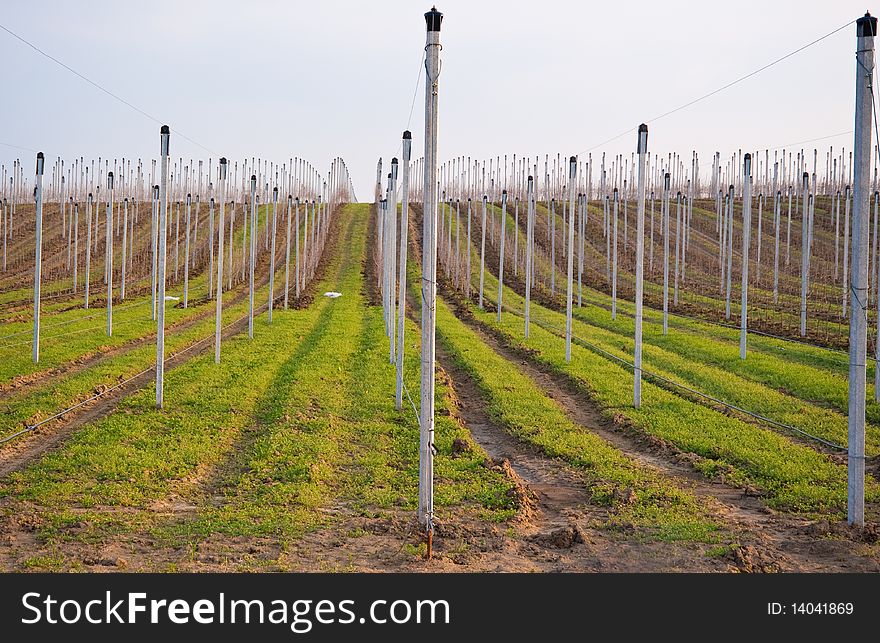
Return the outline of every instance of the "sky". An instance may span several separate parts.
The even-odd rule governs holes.
[[[507,153],[516,155],[630,153],[635,149],[638,123],[649,123],[649,152],[698,152],[705,163],[713,154],[789,146],[820,149],[820,160],[829,146],[851,148],[855,73],[855,24],[728,89],[667,117],[650,120],[747,74],[865,14],[866,5],[850,0],[631,1],[626,2],[446,0],[436,6],[443,13],[438,146],[440,161],[461,155],[484,159]],[[0,14],[0,24],[197,144],[172,134],[171,155],[190,159],[259,157],[281,162],[298,155],[326,173],[331,159],[341,155],[351,172],[357,197],[371,199],[377,159],[398,155],[403,129],[413,131],[413,158],[421,156],[424,122],[424,75],[420,73],[428,4],[409,0],[233,1],[71,2],[9,0]],[[4,87],[0,94],[0,162],[9,165],[18,157],[29,172],[37,149],[51,162],[56,157],[157,158],[159,123],[114,99],[0,29],[0,54]],[[596,146],[630,128],[632,132],[602,146]]]

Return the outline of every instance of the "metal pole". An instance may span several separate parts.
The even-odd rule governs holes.
[[[289,296],[290,250],[290,240],[293,196],[289,193],[287,203],[286,226],[285,259],[285,279],[283,305],[284,309],[288,310]]]
[[[84,308],[89,309],[90,270],[91,254],[92,224],[92,208],[93,196],[90,191],[87,198],[87,229],[85,269],[85,283],[84,288],[85,292],[84,299]]]
[[[273,188],[272,196],[273,200],[272,209],[272,221],[271,242],[270,257],[269,280],[268,311],[268,322],[271,324],[272,320],[274,293],[275,261],[276,247],[277,217],[278,187]]]
[[[184,278],[183,301],[183,307],[187,309],[188,305],[189,273],[190,254],[191,202],[192,200],[190,192],[186,195],[185,236]]]
[[[77,293],[78,283],[78,233],[79,223],[78,202],[73,205],[73,215],[74,219],[73,232],[73,292]]]
[[[664,189],[662,210],[663,228],[663,260],[664,264],[663,269],[663,335],[668,334],[668,307],[669,275],[669,212],[670,190],[670,172],[664,173]]]
[[[225,204],[228,163],[226,157],[220,157],[219,166],[220,201],[218,235],[218,250],[215,318],[215,363],[220,364],[222,332],[222,322],[223,272],[224,232]],[[230,247],[233,241],[230,237]]]
[[[740,359],[746,359],[747,337],[748,278],[749,268],[750,240],[751,212],[751,155],[747,153],[743,158],[743,237],[742,260],[741,296],[740,335]]]
[[[800,336],[804,337],[806,333],[807,301],[808,291],[809,255],[809,230],[808,197],[809,174],[804,171],[802,186],[802,224],[801,291],[800,332]]]
[[[437,221],[437,142],[440,47],[440,29],[443,15],[433,7],[425,16],[427,30],[425,54],[426,77],[425,84],[425,143],[423,221],[424,226],[423,243],[422,307],[420,413],[420,439],[419,496],[418,519],[425,528],[430,543],[433,533],[433,465],[435,354],[436,261],[437,245],[436,233]]]
[[[871,153],[872,149],[872,114],[874,59],[874,41],[878,20],[867,13],[857,21],[857,50],[855,122],[853,169],[854,194],[851,295],[850,328],[849,402],[848,407],[848,522],[852,525],[864,526],[865,444],[866,354],[867,344],[867,279]]]
[[[535,209],[534,198],[534,178],[530,175],[527,182],[527,229],[526,233],[525,294],[524,317],[524,337],[529,339],[530,313],[530,295],[533,276],[532,261],[533,239],[534,229],[532,225]]]
[[[500,243],[498,277],[497,317],[497,321],[500,322],[503,303],[503,291],[504,263],[506,228],[507,198],[508,196],[507,189],[502,190],[501,206]]]
[[[673,288],[673,304],[677,307],[678,301],[680,268],[681,264],[681,254],[683,250],[682,235],[682,196],[679,190],[676,196],[677,201],[676,206],[676,235],[675,258],[675,270]]]
[[[396,367],[396,387],[395,402],[397,411],[402,409],[403,386],[403,371],[405,320],[406,290],[406,269],[407,264],[409,185],[411,150],[411,131],[404,131],[402,143],[403,161],[401,181],[402,185],[402,199],[400,221],[399,274],[398,293],[397,338]]]
[[[158,219],[157,236],[158,240],[157,263],[157,304],[158,308],[157,333],[156,390],[156,406],[161,409],[163,405],[164,383],[164,366],[165,298],[165,282],[167,245],[168,175],[168,168],[170,148],[170,130],[167,125],[163,125],[160,130],[160,176],[158,200]]]
[[[123,203],[123,217],[121,270],[120,295],[121,300],[125,299],[126,271],[128,243],[128,198],[126,197]]]
[[[487,218],[487,195],[484,194],[482,198],[482,213],[481,236],[480,263],[480,272],[479,289],[478,306],[482,311],[483,307],[484,276],[485,260],[486,226]]]
[[[300,202],[299,197],[295,197],[295,224],[294,228],[295,246],[295,296],[297,300],[299,300],[300,294],[300,238],[299,230],[300,226],[300,219],[299,210]]]
[[[209,244],[209,258],[208,273],[209,277],[208,290],[208,294],[209,300],[214,294],[214,271],[215,219],[214,211],[215,207],[215,200],[212,195],[209,201]],[[218,256],[222,258],[222,251]],[[210,167],[209,169],[209,177],[210,175]],[[209,192],[211,187],[209,184]]]
[[[569,217],[567,228],[567,270],[566,320],[566,339],[565,353],[566,363],[571,361],[572,310],[573,295],[574,251],[576,200],[577,166],[577,156],[570,156],[569,163],[568,186],[569,190],[569,205],[568,209]]]
[[[251,176],[251,191],[250,236],[249,271],[249,299],[248,322],[248,337],[253,340],[254,328],[254,280],[255,266],[257,222],[258,217],[256,196],[257,184],[257,178],[255,174]]]
[[[636,266],[635,287],[635,335],[634,358],[634,407],[639,409],[641,402],[642,331],[643,311],[644,236],[646,183],[645,178],[645,160],[647,149],[648,128],[646,124],[640,124],[638,131],[637,150],[638,160],[637,196],[638,200],[637,211]]]
[[[151,226],[151,248],[152,252],[151,263],[151,319],[155,321],[157,318],[157,277],[158,235],[159,185],[154,185],[151,189],[151,199],[152,203],[151,212],[152,219]],[[96,238],[97,236],[97,224],[96,226]]]
[[[389,188],[388,213],[387,224],[385,228],[387,243],[388,286],[387,291],[388,313],[389,363],[396,364],[395,354],[396,342],[396,294],[395,290],[396,280],[396,269],[395,250],[397,250],[397,201],[396,197],[398,170],[398,160],[395,156],[392,160]]]
[[[618,188],[614,188],[613,193],[613,228],[612,251],[612,303],[611,316],[612,320],[616,320],[617,290],[618,247],[618,230],[619,208],[619,193]]]
[[[38,152],[36,160],[35,199],[35,246],[34,301],[34,313],[32,355],[33,362],[38,364],[40,345],[40,308],[41,286],[42,235],[43,203],[42,184],[44,168],[44,156],[42,152]]]
[[[114,176],[112,172],[108,172],[108,191],[106,217],[106,230],[105,228],[106,246],[105,273],[107,285],[107,311],[106,332],[108,336],[112,336],[112,302],[113,266],[113,240],[112,217],[114,185]]]
[[[843,277],[842,281],[843,287],[842,312],[842,317],[846,316],[848,302],[849,300],[849,289],[850,285],[849,278],[849,259],[851,250],[850,241],[850,212],[852,200],[851,197],[851,190],[848,184],[845,189],[845,212],[844,225],[843,248]]]
[[[778,286],[779,268],[779,253],[780,235],[781,213],[781,206],[782,196],[780,191],[777,191],[775,196],[774,213],[774,265],[773,288],[773,304],[778,303],[778,298],[779,290]]]

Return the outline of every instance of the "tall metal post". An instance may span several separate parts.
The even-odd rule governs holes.
[[[530,318],[531,287],[534,274],[532,263],[533,258],[534,232],[533,222],[535,214],[535,206],[534,177],[529,175],[527,185],[527,229],[526,233],[525,292],[524,315],[524,337],[529,339]]]
[[[497,313],[497,321],[501,322],[501,317],[503,302],[503,289],[506,227],[507,200],[508,196],[507,189],[502,190],[501,207],[500,244],[499,257],[498,280]]]
[[[641,401],[642,336],[643,306],[644,239],[645,215],[645,194],[646,190],[645,171],[645,161],[647,150],[648,129],[646,124],[640,124],[638,131],[637,148],[638,160],[637,195],[638,200],[637,207],[636,265],[635,288],[634,386],[634,407],[639,409]]]
[[[220,364],[222,332],[223,262],[224,244],[224,229],[225,207],[228,164],[226,157],[221,157],[219,164],[219,176],[220,198],[218,235],[218,251],[215,310],[215,363]],[[230,247],[233,241],[230,237]]]
[[[34,314],[32,350],[32,361],[38,364],[40,347],[40,317],[42,242],[43,196],[43,189],[42,184],[44,169],[44,156],[42,152],[38,152],[36,159],[35,198],[35,210],[36,214],[35,233]]]
[[[664,173],[664,189],[662,210],[663,250],[663,335],[668,334],[668,302],[669,280],[669,212],[670,190],[670,172]]]
[[[386,258],[388,270],[387,292],[388,314],[389,363],[396,364],[395,354],[396,342],[396,293],[395,289],[396,281],[396,265],[395,252],[397,248],[397,196],[398,160],[395,156],[392,160],[389,184],[388,213],[387,224],[385,228],[387,243],[387,249]]]
[[[619,195],[618,188],[614,188],[613,193],[613,224],[612,257],[612,284],[611,288],[612,302],[611,316],[612,320],[616,320],[617,292],[618,245],[618,231],[619,209]]]
[[[485,274],[485,249],[486,237],[487,215],[487,195],[484,194],[482,198],[482,214],[481,235],[480,258],[480,270],[479,287],[478,306],[482,311],[483,307],[484,278]]]
[[[268,323],[272,323],[272,317],[274,301],[275,256],[276,252],[277,213],[278,193],[278,187],[273,187],[272,198],[272,221],[270,258],[269,279],[268,312]]]
[[[105,260],[105,275],[107,286],[107,309],[106,332],[107,336],[112,336],[112,307],[113,269],[113,230],[112,226],[114,183],[114,176],[112,172],[108,172],[108,188],[105,235],[106,239]]]
[[[92,212],[93,196],[90,191],[87,198],[87,210],[86,214],[87,222],[86,256],[85,261],[84,308],[89,309],[90,283],[90,270],[91,256],[92,234]]]
[[[850,349],[848,423],[848,521],[850,525],[864,526],[866,357],[867,345],[867,284],[870,178],[872,143],[872,82],[874,71],[874,41],[878,20],[867,13],[857,21],[857,49],[855,123],[853,163],[853,178],[854,192],[852,236],[852,272],[850,290]]]
[[[152,203],[151,212],[152,219],[151,234],[151,318],[154,322],[157,318],[157,280],[158,234],[159,198],[160,185],[155,185],[151,187],[151,199]],[[97,219],[96,221],[96,239],[97,237]]]
[[[209,202],[209,231],[208,238],[209,256],[208,273],[209,277],[208,288],[208,295],[209,299],[215,295],[214,290],[214,264],[215,242],[215,198],[211,196]],[[211,191],[211,186],[209,180],[209,191]],[[209,166],[209,176],[211,171]],[[222,253],[218,256],[222,257]]]
[[[402,186],[402,199],[400,221],[400,234],[398,292],[396,375],[396,387],[395,402],[397,411],[402,409],[403,386],[403,372],[406,296],[406,276],[407,264],[409,185],[411,154],[411,134],[408,130],[403,133],[402,148],[403,160],[401,180]]]
[[[807,303],[808,291],[809,255],[810,250],[809,237],[809,213],[808,206],[809,174],[804,172],[802,178],[802,237],[801,241],[802,245],[801,252],[801,299],[800,322],[800,336],[804,337],[806,333]]]
[[[290,263],[290,243],[291,227],[292,207],[293,197],[289,193],[287,201],[286,228],[285,257],[285,274],[283,306],[286,311],[288,309],[289,299],[289,285]]]
[[[128,223],[129,219],[128,212],[128,198],[126,197],[123,201],[122,251],[121,256],[120,301],[125,300],[126,272],[128,242]],[[123,187],[123,194],[126,192]]]
[[[186,194],[186,203],[185,226],[186,224],[185,237],[184,285],[183,294],[183,307],[187,309],[188,305],[189,277],[190,251],[191,227],[191,201],[192,203],[191,193]]]
[[[258,212],[257,211],[257,179],[256,175],[251,175],[251,200],[250,223],[250,233],[249,272],[249,299],[248,322],[248,337],[253,340],[254,330],[254,288],[255,258],[257,246],[256,240]]]
[[[566,314],[565,358],[567,363],[571,361],[572,312],[573,298],[574,239],[575,235],[577,165],[577,156],[571,156],[569,162],[568,186],[569,190],[568,225],[564,229],[567,233],[567,279]]]
[[[747,337],[748,282],[749,268],[750,242],[751,212],[751,155],[747,153],[743,158],[743,202],[742,206],[743,220],[742,270],[741,283],[740,344],[740,359],[746,359]]]
[[[166,250],[167,240],[168,180],[168,170],[170,147],[170,130],[167,125],[163,125],[160,130],[160,176],[158,200],[158,217],[157,236],[158,240],[157,259],[157,351],[156,374],[156,402],[157,408],[163,408],[164,378],[164,367],[165,297]]]
[[[433,533],[433,457],[434,417],[436,301],[437,205],[437,140],[440,57],[440,31],[443,14],[433,8],[425,14],[427,28],[425,54],[426,79],[425,90],[425,139],[423,225],[423,267],[422,282],[420,420],[419,496],[418,519],[425,528],[430,543]]]

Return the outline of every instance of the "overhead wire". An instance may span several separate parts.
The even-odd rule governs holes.
[[[709,92],[643,122],[651,123],[676,113],[734,86],[766,70],[837,33],[855,23],[855,19],[784,55],[761,67]],[[596,145],[580,151],[578,155],[589,152],[615,141],[628,134],[635,131],[636,127],[630,127],[618,134]]]
[[[147,118],[160,125],[166,124],[159,119],[79,72],[54,56],[45,51],[35,44],[2,24],[0,24],[0,28],[41,55],[45,57],[78,77],[109,96],[132,109]],[[219,156],[219,154],[195,140],[187,136],[176,128],[171,128],[177,135],[213,155]]]

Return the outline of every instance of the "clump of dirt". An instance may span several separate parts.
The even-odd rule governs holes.
[[[840,538],[857,542],[869,544],[874,544],[880,541],[880,527],[876,524],[867,524],[863,526],[851,526],[847,523],[842,521],[832,521],[826,519],[810,524],[798,532],[805,535],[823,538]]]
[[[753,545],[735,545],[724,557],[731,562],[737,571],[748,573],[776,573],[782,571],[779,563],[775,560],[769,554]]]
[[[468,441],[464,439],[460,438],[454,438],[451,449],[451,454],[454,459],[464,454],[470,453],[472,451],[472,447]]]
[[[638,500],[638,496],[632,488],[628,486],[624,488],[615,488],[613,492],[613,501],[615,505],[630,505],[635,504]]]
[[[507,477],[514,484],[508,492],[508,497],[513,499],[518,510],[515,520],[523,522],[528,522],[537,514],[539,502],[537,496],[522,481],[513,469],[508,458],[496,459],[488,458],[485,463],[486,467]]]
[[[533,537],[532,541],[539,545],[550,548],[561,549],[571,549],[574,545],[585,543],[586,539],[582,531],[577,525],[572,524],[554,530],[549,533],[539,534]]]

